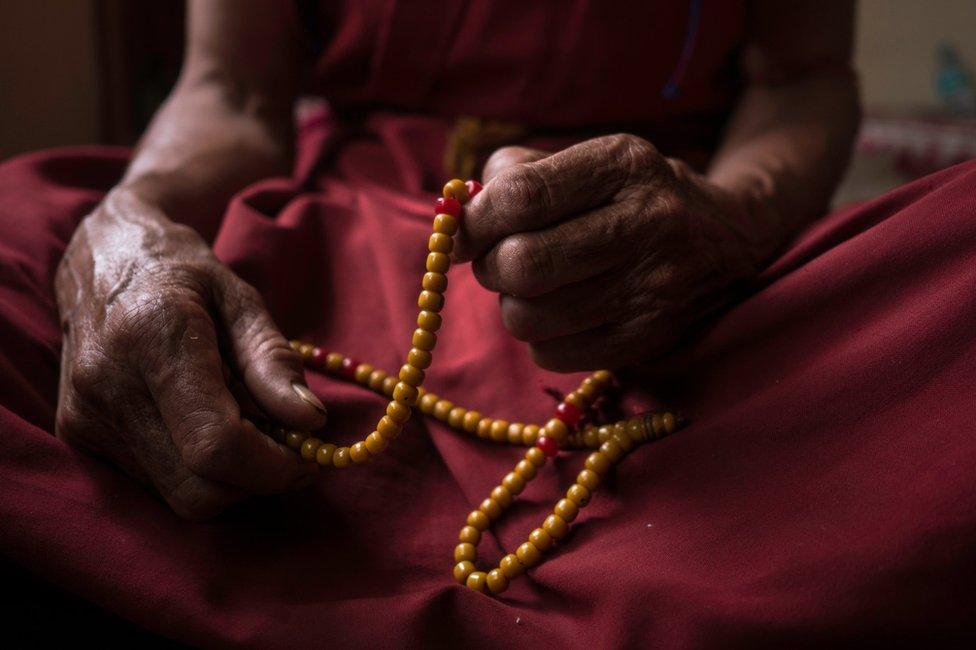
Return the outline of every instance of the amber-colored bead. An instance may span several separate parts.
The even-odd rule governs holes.
[[[465,584],[470,589],[484,593],[486,589],[487,574],[485,572],[477,571],[473,571],[467,578]]]
[[[584,382],[576,391],[579,396],[584,403],[590,403],[594,400],[598,393],[597,387],[593,384],[588,384]]]
[[[485,513],[480,510],[475,510],[470,512],[466,523],[482,532],[487,529],[490,524],[490,519]]]
[[[387,377],[387,373],[381,370],[373,370],[368,379],[367,384],[369,388],[375,391],[382,390],[383,383]]]
[[[585,467],[590,470],[601,476],[605,474],[610,468],[612,464],[610,460],[606,455],[599,451],[597,451],[590,454],[585,461]]]
[[[410,407],[395,401],[392,401],[387,404],[386,415],[395,422],[402,424],[408,420],[411,412]]]
[[[598,427],[597,431],[598,439],[601,444],[606,441],[610,439],[611,435],[611,427],[606,425]]]
[[[525,459],[537,467],[540,467],[544,465],[546,461],[546,456],[544,452],[537,447],[532,447],[525,453]]]
[[[519,445],[522,441],[522,433],[525,425],[521,423],[513,423],[509,425],[507,432],[507,441],[513,445]]]
[[[446,421],[450,412],[454,407],[454,403],[449,400],[441,399],[433,406],[432,415],[439,420]]]
[[[662,423],[665,430],[667,434],[673,433],[677,428],[677,421],[673,413],[667,412],[662,415]]]
[[[487,515],[491,520],[495,520],[502,514],[503,508],[495,499],[489,497],[482,501],[479,507],[479,509]]]
[[[352,461],[350,454],[350,447],[337,447],[333,453],[332,462],[334,467],[340,469],[348,467]]]
[[[600,445],[599,449],[611,462],[615,463],[623,457],[624,451],[616,441],[612,439],[610,439]]]
[[[436,232],[451,236],[456,235],[458,228],[458,221],[453,215],[441,213],[435,216],[433,223],[433,230]]]
[[[553,543],[553,539],[551,535],[542,528],[536,528],[529,534],[529,541],[541,551],[545,551],[551,547]]]
[[[303,344],[302,341],[295,339],[297,340],[291,340],[290,339],[289,344],[292,349],[297,352],[299,351],[302,344]]]
[[[437,338],[434,333],[424,329],[416,328],[412,336],[411,343],[413,347],[426,351],[430,351],[435,347]]]
[[[401,381],[396,384],[393,393],[393,398],[394,400],[405,404],[411,406],[415,404],[418,397],[418,393],[417,388]]]
[[[591,491],[595,490],[600,484],[600,476],[595,472],[589,469],[584,469],[577,475],[577,483],[585,487]]]
[[[521,565],[526,568],[530,568],[538,563],[541,558],[541,552],[532,542],[526,542],[521,544],[516,551],[516,555]]]
[[[456,564],[453,570],[453,574],[456,581],[461,584],[465,584],[469,575],[475,571],[476,567],[471,561],[463,561]]]
[[[531,480],[535,477],[537,470],[536,466],[528,460],[523,459],[518,462],[514,471],[522,477],[527,482]]]
[[[412,347],[407,356],[407,362],[411,365],[421,369],[425,369],[429,367],[432,360],[431,352]]]
[[[367,448],[364,442],[361,441],[356,443],[349,448],[350,457],[355,464],[359,465],[367,463],[371,457]]]
[[[388,439],[397,437],[401,431],[402,426],[390,417],[386,415],[381,418],[377,424],[376,431],[383,437]]]
[[[550,514],[543,523],[543,529],[554,539],[558,540],[564,538],[568,532],[568,526],[567,521],[557,514]]]
[[[442,194],[444,198],[454,198],[462,204],[468,200],[469,196],[468,190],[463,181],[456,179],[452,179],[445,184],[443,188]]]
[[[454,554],[455,562],[468,561],[474,561],[476,558],[476,549],[474,545],[470,543],[459,543],[454,550]]]
[[[333,455],[336,449],[336,445],[329,443],[325,443],[317,448],[315,459],[320,466],[328,466],[332,464]]]
[[[524,478],[519,474],[514,472],[510,472],[502,479],[502,485],[508,489],[513,495],[519,495],[523,490],[526,483]]]
[[[635,444],[639,444],[645,441],[646,439],[644,427],[642,419],[638,418],[635,418],[627,421],[624,428],[628,436]]]
[[[342,367],[342,363],[345,357],[341,354],[336,352],[330,352],[326,358],[326,370],[333,372],[338,372]]]
[[[589,405],[589,401],[583,398],[578,391],[573,391],[566,395],[564,399],[565,402],[570,404],[581,410],[586,409]]]
[[[436,252],[430,252],[426,259],[426,268],[428,272],[437,273],[446,273],[449,269],[451,264],[450,257],[444,253]],[[430,292],[439,295],[443,295],[439,292]],[[423,305],[421,305],[422,308],[429,309]],[[434,310],[439,311],[440,307]]]
[[[300,343],[298,351],[301,357],[306,360],[311,358],[312,354],[314,350],[314,346],[310,344],[306,343]]]
[[[371,365],[363,363],[358,365],[355,370],[353,377],[358,383],[365,384],[368,382],[370,375],[374,369]]]
[[[303,458],[307,460],[314,460],[318,449],[323,444],[322,440],[315,438],[308,438],[303,441],[300,447],[300,453]]]
[[[298,451],[308,435],[307,433],[299,431],[289,431],[286,436],[286,445],[294,450]]]
[[[397,377],[387,377],[384,381],[382,390],[384,395],[388,397],[393,397],[393,393],[398,382]]]
[[[400,369],[398,377],[402,381],[416,387],[422,384],[425,374],[423,370],[409,364],[404,364]]]
[[[491,431],[494,421],[490,418],[485,417],[479,421],[476,430],[476,435],[480,438],[490,438]]]
[[[417,405],[421,412],[428,415],[432,414],[436,404],[440,401],[440,397],[436,394],[427,392],[419,399]]]
[[[509,422],[502,420],[495,420],[491,427],[490,438],[496,442],[505,442],[507,439],[507,433],[509,426]]]
[[[569,487],[567,491],[567,498],[580,508],[585,507],[591,501],[591,491],[583,485],[576,483]]]
[[[522,435],[522,445],[529,446],[535,445],[538,439],[540,427],[534,424],[529,424],[524,427]]]
[[[483,418],[480,412],[471,410],[465,413],[461,425],[464,430],[470,433],[475,433],[477,430],[479,421]]]
[[[461,530],[459,534],[459,541],[475,545],[479,544],[481,537],[481,531],[475,527],[466,525]]]
[[[424,274],[422,281],[422,289],[443,294],[446,290],[448,285],[447,275],[437,272],[428,272]]]
[[[418,312],[417,324],[419,328],[435,333],[438,331],[442,323],[442,317],[438,313],[426,310]]]
[[[461,427],[464,418],[467,413],[467,409],[459,406],[456,406],[451,409],[448,415],[447,420],[448,425],[456,429]]]
[[[591,375],[593,379],[605,387],[612,383],[612,375],[609,371],[605,370],[598,370]]]
[[[505,591],[509,585],[509,580],[500,569],[496,568],[488,572],[486,580],[488,589],[492,594],[499,594]]]
[[[579,512],[579,507],[572,501],[566,498],[564,498],[557,502],[554,508],[554,513],[558,515],[567,522],[573,521]]]
[[[513,502],[513,496],[509,490],[503,486],[499,485],[494,488],[490,493],[490,497],[498,503],[503,508],[507,508]]]
[[[381,454],[385,449],[387,447],[389,438],[382,435],[378,432],[374,431],[363,441],[369,453],[375,456]]]
[[[504,574],[511,580],[520,575],[524,572],[525,568],[520,562],[516,554],[510,553],[503,557],[499,563],[499,567]]]
[[[419,295],[417,304],[420,309],[430,312],[438,312],[444,307],[444,297],[441,293],[422,290]]]
[[[564,422],[557,418],[552,418],[546,423],[543,434],[553,439],[561,445],[567,438],[569,434],[569,430]]]
[[[449,254],[453,249],[453,238],[445,234],[435,232],[429,237],[428,246],[428,250],[432,252],[436,252],[444,254]]]
[[[589,427],[591,428],[584,429],[582,433],[583,437],[583,444],[589,448],[594,448],[600,445],[597,429],[594,427]]]
[[[615,441],[625,453],[629,452],[634,446],[634,443],[627,434],[623,426],[617,426],[615,425],[612,430],[611,437],[610,439]]]

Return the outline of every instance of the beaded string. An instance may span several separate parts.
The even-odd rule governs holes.
[[[476,509],[470,512],[459,534],[454,553],[454,579],[472,589],[499,595],[508,588],[509,582],[540,562],[543,554],[568,533],[569,525],[586,505],[609,469],[637,446],[673,433],[682,423],[672,412],[649,412],[608,425],[584,424],[584,418],[602,393],[615,382],[611,373],[603,369],[588,376],[556,406],[554,416],[541,426],[490,418],[425,390],[422,385],[437,340],[452,251],[464,204],[483,188],[478,182],[453,179],[444,186],[442,197],[436,200],[434,221],[418,305],[420,309],[406,362],[395,376],[337,352],[328,352],[307,342],[291,341],[307,367],[354,381],[391,400],[374,430],[363,440],[347,447],[325,442],[304,432],[275,429],[269,432],[304,458],[321,466],[339,469],[365,464],[385,450],[391,440],[398,436],[414,408],[449,425],[454,430],[499,443],[528,446],[528,451]],[[555,457],[560,449],[592,449],[575,481],[545,519],[514,552],[504,555],[498,566],[486,572],[475,567],[477,545],[492,522],[497,520],[550,458]]]

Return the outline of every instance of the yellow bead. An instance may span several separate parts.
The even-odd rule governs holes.
[[[586,447],[591,448],[597,448],[600,444],[597,428],[591,427],[583,430],[583,442]]]
[[[404,364],[399,371],[398,378],[402,381],[416,387],[422,384],[425,374],[423,370],[409,364]]]
[[[490,438],[496,442],[503,442],[507,440],[507,434],[509,423],[504,420],[495,420],[491,427]]]
[[[465,584],[470,589],[484,593],[486,589],[486,580],[487,578],[486,573],[479,571],[474,571],[468,576]]]
[[[503,557],[499,564],[499,567],[506,577],[511,580],[520,575],[524,572],[525,568],[519,561],[517,555],[510,553]]]
[[[463,561],[456,564],[453,570],[453,574],[456,581],[461,584],[465,584],[469,575],[475,571],[476,567],[471,561]]]
[[[598,390],[596,385],[591,383],[586,383],[584,382],[576,392],[579,397],[584,404],[588,404],[592,402],[598,394]]]
[[[397,437],[400,433],[402,429],[402,426],[390,417],[387,415],[381,418],[377,424],[376,431],[384,438],[389,439]]]
[[[370,376],[374,369],[370,364],[359,364],[354,371],[354,378],[358,383],[365,384],[367,383]]]
[[[598,439],[601,444],[606,441],[610,439],[611,435],[611,427],[605,425],[601,426],[597,429]]]
[[[440,400],[439,396],[433,393],[425,393],[419,400],[417,405],[421,412],[428,415],[432,414],[435,406]]]
[[[580,508],[585,507],[591,501],[591,493],[589,489],[583,485],[576,483],[567,490],[567,499],[568,499]]]
[[[593,373],[592,377],[596,381],[602,386],[607,386],[612,383],[612,375],[609,371],[605,370],[600,370]]]
[[[428,251],[446,254],[452,253],[454,242],[451,236],[441,233],[434,232],[430,237],[428,243]]]
[[[551,418],[545,426],[545,435],[555,440],[557,443],[562,444],[567,438],[569,434],[569,431],[564,422],[557,418]]]
[[[460,543],[455,547],[454,554],[455,562],[468,561],[474,561],[476,558],[476,550],[474,545],[470,543]]]
[[[479,421],[483,418],[480,412],[474,410],[465,412],[462,422],[462,427],[466,432],[473,433],[477,431]]]
[[[564,401],[569,403],[581,409],[586,409],[589,405],[589,400],[585,399],[579,392],[573,391],[565,396]]]
[[[493,594],[499,594],[505,591],[509,585],[509,580],[500,569],[496,568],[488,572],[486,580],[489,591]]]
[[[623,449],[620,446],[615,440],[611,439],[601,444],[599,448],[600,452],[604,454],[610,461],[614,463],[618,461],[623,457],[624,453]]]
[[[514,472],[510,472],[502,479],[502,485],[514,495],[517,495],[521,493],[525,486],[525,481],[522,476]]]
[[[490,494],[490,497],[498,503],[503,508],[507,508],[513,502],[513,496],[509,490],[503,486],[499,485],[494,488]]]
[[[374,431],[365,439],[364,443],[370,454],[375,456],[380,454],[384,451],[388,444],[388,438],[375,431]]]
[[[482,532],[487,529],[490,524],[490,519],[485,513],[480,510],[475,510],[470,512],[466,523]]]
[[[352,461],[350,454],[350,447],[338,447],[334,452],[332,459],[333,466],[336,468],[341,469],[348,467]]]
[[[289,431],[286,436],[285,440],[287,446],[297,451],[298,451],[308,435],[307,433],[299,431]]]
[[[558,515],[567,522],[570,522],[574,520],[578,514],[579,508],[576,504],[568,499],[564,498],[557,502],[556,506],[554,508],[554,513]]]
[[[289,342],[290,346],[294,351],[299,352],[300,348],[303,343],[301,341],[297,340],[292,340],[290,341]]]
[[[662,415],[662,423],[665,430],[667,434],[673,433],[677,428],[677,422],[676,417],[671,413],[669,412]]]
[[[537,470],[536,466],[528,460],[523,459],[516,464],[515,472],[521,476],[527,482],[531,480],[535,477]]]
[[[384,395],[392,398],[396,386],[398,382],[396,377],[387,377],[384,381],[382,389]]]
[[[445,274],[450,269],[451,263],[450,257],[444,253],[436,252],[430,252],[426,259],[426,268],[428,272]],[[438,295],[443,295],[439,292],[432,292]],[[426,309],[428,308],[421,305],[421,307]],[[439,308],[434,310],[439,312]]]
[[[491,430],[495,420],[486,417],[479,420],[476,430],[476,435],[480,438],[490,438]]]
[[[445,198],[454,198],[462,204],[468,200],[469,194],[466,186],[463,181],[456,179],[452,179],[444,185],[442,193]]]
[[[439,330],[442,323],[442,317],[438,313],[430,311],[422,311],[418,313],[417,323],[418,327],[433,333]]]
[[[393,421],[401,425],[408,420],[411,412],[410,407],[395,401],[392,401],[387,404],[386,415]]]
[[[365,443],[362,441],[356,443],[349,448],[350,457],[355,464],[360,465],[367,463],[371,457]]]
[[[378,391],[382,390],[383,383],[387,377],[387,374],[381,370],[373,370],[368,379],[368,387],[374,391]]]
[[[447,420],[449,426],[456,429],[462,427],[463,420],[467,413],[467,409],[457,406],[449,412]]]
[[[526,446],[531,446],[535,445],[538,439],[539,430],[539,426],[534,424],[529,424],[524,427],[522,435],[522,444]]]
[[[588,490],[593,491],[599,486],[600,478],[598,474],[589,469],[584,469],[577,475],[577,483],[587,488]]]
[[[487,515],[492,520],[497,519],[502,513],[503,509],[499,502],[490,497],[487,498],[480,504],[479,509]]]
[[[396,384],[393,393],[393,399],[406,405],[411,406],[415,404],[418,397],[418,393],[417,388],[401,381]]]
[[[530,568],[538,563],[541,558],[541,553],[537,547],[530,542],[525,542],[519,546],[516,552],[516,555],[521,565],[525,568]]]
[[[636,444],[640,444],[646,440],[645,430],[642,418],[633,418],[635,419],[628,420],[625,425],[625,431],[630,439]]]
[[[481,537],[481,531],[475,527],[466,525],[461,530],[459,534],[459,541],[475,545],[479,544]]]
[[[600,451],[597,451],[590,454],[585,461],[585,467],[590,470],[601,476],[605,474],[610,468],[612,463],[608,457]]]
[[[336,445],[329,443],[323,444],[317,449],[315,459],[320,466],[330,466],[332,463],[333,455],[336,449]]]
[[[625,431],[623,426],[614,426],[611,435],[610,439],[615,441],[625,453],[629,452],[634,446],[634,443]]]
[[[447,214],[437,214],[434,219],[432,228],[436,232],[450,236],[454,236],[457,232],[458,228],[458,221],[454,216]]]
[[[537,467],[542,467],[546,461],[546,457],[543,451],[537,447],[532,447],[525,453],[525,459]]]
[[[300,453],[303,458],[307,460],[314,460],[318,449],[323,444],[322,440],[315,438],[308,438],[302,442],[300,449]]]
[[[412,336],[411,343],[413,347],[426,351],[432,350],[436,344],[436,334],[420,328],[416,328]]]
[[[341,369],[344,358],[342,354],[335,352],[330,352],[326,358],[326,369],[332,372],[336,372]]]
[[[306,360],[311,358],[314,351],[314,346],[310,344],[306,343],[301,343],[299,347],[298,351],[301,357]]]
[[[521,423],[513,423],[509,425],[507,432],[507,439],[510,444],[517,445],[521,444],[523,430],[525,425]]]
[[[421,369],[425,369],[429,367],[432,360],[432,356],[430,352],[417,348],[411,348],[407,356],[407,363],[413,366]]]
[[[552,514],[547,517],[543,524],[543,529],[554,539],[558,540],[564,538],[568,531],[568,525],[565,519],[557,514]]]
[[[444,307],[444,297],[441,293],[424,290],[420,292],[417,304],[420,309],[430,312],[438,312]]]
[[[529,541],[541,551],[544,551],[550,548],[553,544],[553,539],[548,532],[541,528],[536,528],[529,534]]]
[[[425,290],[441,293],[446,291],[448,284],[447,276],[443,273],[435,272],[428,272],[424,274],[422,281],[422,288]]]
[[[442,421],[446,421],[450,412],[454,407],[454,403],[449,400],[441,399],[434,406],[432,414],[435,418]]]

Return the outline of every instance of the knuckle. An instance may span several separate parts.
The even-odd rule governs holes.
[[[548,211],[548,207],[551,203],[549,188],[543,176],[532,163],[519,163],[502,172],[499,176],[501,182],[495,185],[500,189],[492,199],[492,203],[501,212],[515,218],[524,213],[539,211]]]
[[[68,372],[68,380],[71,388],[80,396],[87,399],[99,398],[103,397],[109,388],[108,384],[116,374],[110,367],[110,362],[99,352],[92,350],[80,350],[71,361],[71,366]]]
[[[223,423],[216,421],[211,413],[204,413],[198,410],[187,415],[180,424],[184,434],[181,449],[181,457],[184,464],[190,471],[199,476],[210,476],[217,472],[233,458],[239,439],[230,423]]]

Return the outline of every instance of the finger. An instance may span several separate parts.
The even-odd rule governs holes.
[[[521,163],[534,162],[546,157],[550,154],[541,150],[518,146],[508,146],[497,149],[487,160],[482,171],[482,182],[487,184],[499,173],[505,169]]]
[[[654,348],[655,338],[651,315],[645,315],[626,323],[609,323],[581,332],[528,344],[533,361],[542,368],[557,372],[576,372],[603,368],[616,369],[637,363],[646,359]],[[642,327],[644,332],[642,337],[634,336]],[[643,342],[635,347],[634,340]]]
[[[500,296],[500,310],[503,324],[513,337],[519,340],[532,343],[561,337],[585,331],[616,320],[624,304],[615,298],[617,294],[614,290],[617,281],[615,276],[601,275],[586,281],[562,287],[554,291],[531,298],[521,298],[505,295]]]
[[[161,340],[169,342],[161,345],[152,366],[142,368],[145,380],[164,424],[181,455],[183,463],[196,475],[261,493],[278,492],[304,484],[316,467],[262,433],[250,422],[241,418],[239,407],[224,383],[213,323],[203,305],[184,306],[182,314],[172,316]]]
[[[236,367],[245,385],[260,407],[272,418],[290,427],[305,430],[315,430],[325,425],[327,409],[306,385],[301,360],[275,325],[257,291],[228,271],[225,275],[217,279],[215,299],[218,313],[225,328]]]
[[[506,236],[484,255],[473,262],[473,269],[477,280],[487,289],[512,296],[527,297],[541,295],[561,287],[591,278],[628,262],[631,249],[639,243],[631,232],[635,221],[629,218],[629,203],[622,203],[600,208],[576,218],[536,231]]]
[[[625,187],[630,181],[654,166],[667,165],[666,161],[645,141],[632,136],[618,135],[598,138],[581,143],[537,161],[508,167],[495,176],[467,206],[455,254],[456,260],[463,261],[479,257],[503,238],[514,233],[536,230],[605,203]]]

